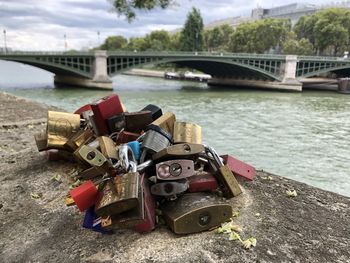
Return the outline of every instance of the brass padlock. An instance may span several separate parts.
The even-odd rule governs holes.
[[[164,218],[167,224],[175,234],[187,234],[199,232],[211,229],[211,228],[216,227],[228,220],[232,217],[232,206],[224,202],[214,195],[205,193],[192,193],[190,194],[186,194],[173,201],[166,202],[161,207]]]
[[[108,181],[103,190],[103,195],[99,202],[97,202],[95,209],[97,215],[104,217],[122,213],[136,207],[139,203],[139,172],[130,172],[121,176],[117,176]]]
[[[95,167],[90,167],[78,173],[77,177],[83,179],[87,180],[100,176],[104,175],[104,171],[100,171],[102,170]]]
[[[98,169],[102,172],[109,172],[111,165],[110,161],[99,151],[95,148],[87,145],[82,145],[81,147],[76,150],[73,154],[77,161],[78,161],[83,164],[88,164]]]
[[[201,144],[202,142],[202,136],[201,127],[198,125],[193,123],[185,122],[175,122],[174,125],[174,133],[173,140],[174,138],[174,143],[186,143]]]
[[[101,222],[102,226],[103,227],[107,229],[122,228],[122,229],[127,228],[131,228],[143,222],[145,218],[144,201],[144,197],[143,199],[144,193],[140,183],[139,185],[139,189],[138,204],[133,208],[127,211],[117,214],[111,215],[106,218],[102,218]]]
[[[243,192],[242,191],[235,177],[230,169],[226,164],[225,166],[219,156],[214,149],[208,146],[206,146],[206,152],[209,156],[210,155],[209,163],[212,164],[213,169],[217,171],[216,172],[215,175],[223,188],[223,193],[226,198],[231,198],[239,195]]]
[[[174,126],[174,124],[176,120],[175,114],[171,112],[167,112],[161,116],[150,124],[156,125],[160,127],[169,133],[170,133],[171,136],[173,136]]]
[[[203,145],[199,144],[191,144],[187,143],[185,144],[179,144],[170,146],[156,153],[152,156],[152,159],[155,160],[179,158],[186,158],[195,156],[200,154],[201,153],[205,152],[205,148]]]
[[[65,146],[65,148],[73,152],[77,149],[84,144],[85,144],[94,138],[94,134],[92,130],[91,129],[87,129],[85,130],[80,130],[76,133],[72,135],[66,143]]]
[[[39,152],[43,151],[48,150],[47,143],[47,133],[43,131],[43,132],[38,133],[34,134],[34,136],[38,150]]]
[[[48,139],[47,146],[51,148],[59,148],[64,149],[66,143],[72,135],[77,132],[80,128],[80,115],[78,114],[65,113],[63,112],[48,111],[47,134]]]
[[[151,111],[140,111],[138,112],[131,112],[125,113],[125,130],[130,132],[137,133],[141,133],[141,131],[145,130],[147,126],[148,125],[153,122]]]
[[[102,153],[106,158],[111,159],[118,160],[118,156],[116,147],[114,142],[111,138],[104,136],[100,136],[102,137],[98,137],[99,145]]]

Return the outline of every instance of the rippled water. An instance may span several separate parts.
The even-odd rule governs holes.
[[[118,93],[129,111],[137,111],[149,103],[157,104],[162,107],[164,111],[173,111],[179,120],[195,122],[202,126],[203,134],[203,140],[217,149],[221,153],[229,153],[262,169],[325,189],[345,195],[350,197],[350,96],[329,92],[314,92],[292,93],[231,89],[208,89],[205,84],[126,76],[119,76],[114,79],[114,91]],[[108,91],[95,91],[79,89],[53,89],[52,75],[24,66],[1,62],[0,67],[0,90],[66,109],[72,111],[84,104],[109,93]]]

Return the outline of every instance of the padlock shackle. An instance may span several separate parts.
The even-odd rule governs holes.
[[[152,160],[148,160],[142,163],[137,166],[137,171],[140,172],[144,171],[146,168],[152,165],[153,165],[153,161]]]
[[[132,162],[136,164],[137,162],[132,150],[131,147],[126,144],[122,144],[119,149],[119,159],[120,165],[125,171],[129,171],[132,167],[130,166]]]
[[[211,155],[213,158],[213,160],[215,164],[217,167],[218,168],[224,166],[224,164],[220,158],[218,154],[215,150],[215,149],[207,145],[204,145],[206,154],[210,157],[209,155]]]

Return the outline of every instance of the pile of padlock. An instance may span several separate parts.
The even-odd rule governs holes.
[[[255,174],[255,168],[228,155],[220,157],[212,147],[202,144],[201,127],[193,123],[176,121],[175,115],[170,112],[163,113],[159,107],[151,104],[137,112],[127,112],[116,93],[84,106],[73,113],[48,111],[47,131],[34,135],[39,151],[45,151],[49,159],[72,159],[79,163],[80,170],[76,174],[81,183],[70,191],[65,203],[76,205],[81,212],[85,212],[83,227],[108,234],[112,229],[128,228],[140,232],[148,232],[155,228],[159,218],[163,218],[167,225],[177,234],[185,234],[203,231],[218,226],[232,217],[232,207],[225,201],[242,193],[235,176],[252,181]]]

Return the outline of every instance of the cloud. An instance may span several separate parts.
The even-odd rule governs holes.
[[[181,27],[185,21],[187,14],[193,6],[199,8],[205,23],[236,16],[249,16],[252,8],[259,6],[269,7],[281,5],[300,1],[288,0],[217,0],[176,0],[177,4],[172,6],[165,10],[157,9],[148,12],[144,11],[137,12],[137,18],[131,25],[122,17],[118,17],[116,13],[111,12],[112,6],[108,0],[49,0],[45,1],[33,0],[23,0],[19,1],[7,0],[0,0],[0,29],[6,29],[8,46],[13,49],[28,50],[64,50],[64,35],[67,35],[68,48],[73,49],[89,48],[97,45],[110,35],[122,35],[129,37],[142,36],[153,30],[160,29],[173,30]],[[307,1],[319,4],[329,3],[325,0]],[[3,36],[0,36],[0,43],[3,43]],[[100,42],[97,36],[100,31]]]

